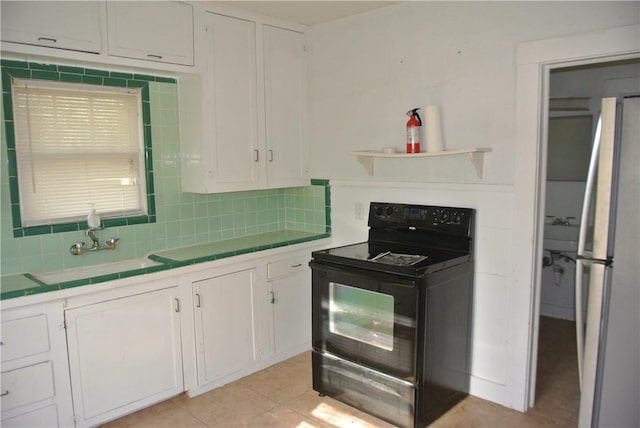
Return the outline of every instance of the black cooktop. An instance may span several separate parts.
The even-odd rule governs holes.
[[[336,264],[404,275],[419,275],[468,261],[472,255],[473,225],[474,209],[460,208],[371,202],[368,222],[369,228],[369,241],[323,250],[316,251],[311,254],[316,262]]]
[[[465,253],[431,249],[420,249],[400,245],[371,243],[370,241],[322,250],[314,251],[312,255],[315,261],[322,263],[328,263],[361,268],[385,272],[409,275],[419,275],[428,271],[434,271],[470,260],[470,254]]]

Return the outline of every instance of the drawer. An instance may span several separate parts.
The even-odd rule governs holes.
[[[1,358],[3,362],[48,351],[50,348],[46,314],[31,317],[2,322],[2,326],[0,343],[2,344],[1,349]]]
[[[3,412],[15,408],[40,401],[54,396],[54,390],[52,366],[50,361],[49,361],[2,373],[1,391],[0,402]]]
[[[49,428],[59,426],[57,408],[55,405],[52,405],[17,416],[2,420],[1,424],[3,428],[7,428],[22,427],[26,428],[45,427]]]
[[[268,263],[267,269],[268,275],[268,279],[272,279],[296,273],[302,271],[308,270],[309,268],[308,264],[310,260],[310,255],[301,255],[299,256]]]

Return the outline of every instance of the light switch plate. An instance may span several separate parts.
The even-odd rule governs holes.
[[[363,220],[364,218],[364,204],[360,202],[356,202],[355,205],[355,219],[358,220]]]

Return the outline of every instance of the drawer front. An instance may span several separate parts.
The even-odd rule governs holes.
[[[302,271],[308,270],[309,268],[308,264],[310,259],[310,255],[302,255],[299,256],[268,263],[268,279],[272,279],[296,273]]]
[[[54,396],[54,389],[52,367],[51,362],[47,361],[42,363],[2,373],[1,393],[0,402],[3,412],[15,408],[40,401]]]
[[[7,419],[2,420],[1,424],[3,428],[13,428],[22,427],[26,428],[45,427],[50,428],[59,426],[57,410],[56,405],[51,405],[24,414]]]
[[[2,322],[1,338],[0,341],[2,344],[1,349],[2,361],[9,361],[14,359],[36,354],[49,351],[50,347],[46,315],[39,315],[31,317]]]

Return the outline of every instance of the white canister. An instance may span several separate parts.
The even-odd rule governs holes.
[[[444,151],[444,147],[440,111],[439,106],[435,105],[429,105],[424,108],[424,114],[423,112],[424,119],[423,121],[425,130],[426,152],[431,153],[440,152]]]

